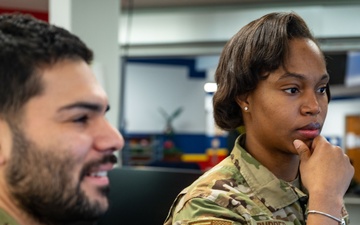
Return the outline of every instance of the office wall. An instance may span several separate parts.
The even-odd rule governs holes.
[[[174,121],[174,128],[177,133],[205,134],[205,93],[203,87],[205,82],[205,78],[190,78],[189,75],[188,67],[184,66],[164,65],[133,63],[128,63],[126,67],[125,92],[125,128],[128,133],[162,133],[165,126],[165,119],[159,111],[159,107],[162,107],[167,113],[171,114],[179,107],[183,107],[183,111]]]

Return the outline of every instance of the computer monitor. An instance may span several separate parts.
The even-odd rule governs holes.
[[[110,207],[108,211],[100,220],[97,225],[121,225],[125,224],[138,225],[162,225],[174,200],[179,192],[198,178],[203,173],[199,170],[166,168],[146,167],[143,168],[125,167],[123,168],[117,168],[109,172],[110,186],[110,193],[109,195]]]

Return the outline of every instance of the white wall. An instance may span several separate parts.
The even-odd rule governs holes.
[[[187,133],[205,133],[205,125],[206,121],[204,108],[205,94],[203,87],[205,80],[204,78],[188,78],[188,70],[186,66],[173,66],[133,63],[128,63],[126,69],[125,92],[125,131],[132,133],[162,132],[165,126],[165,121],[159,111],[159,107],[162,107],[166,112],[171,113],[179,107],[183,107],[183,112],[174,121],[174,128],[176,132]]]

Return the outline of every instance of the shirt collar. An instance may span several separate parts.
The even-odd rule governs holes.
[[[271,172],[265,167],[261,164],[253,157],[243,148],[245,140],[245,134],[239,136],[231,153],[231,159],[235,166],[237,167],[249,186],[257,196],[271,211],[275,211],[279,209],[289,205],[299,200],[299,199],[307,196],[303,191],[287,182],[279,179]]]

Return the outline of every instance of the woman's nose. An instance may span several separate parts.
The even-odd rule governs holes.
[[[320,105],[318,100],[317,97],[316,93],[314,93],[306,95],[304,99],[305,99],[301,107],[301,113],[304,115],[316,115],[320,113],[321,111]]]

